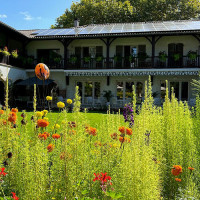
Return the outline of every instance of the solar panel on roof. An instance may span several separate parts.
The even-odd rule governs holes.
[[[110,25],[105,25],[105,26],[100,32],[100,34],[110,33],[110,32],[112,29],[114,25],[112,24],[108,24]]]
[[[83,30],[78,33],[80,34],[89,34],[94,28],[94,26],[90,26],[83,29]]]
[[[132,32],[133,31],[132,28],[132,24],[125,24],[123,27],[122,32]]]
[[[104,25],[100,25],[98,26],[96,25],[94,29],[89,33],[92,34],[98,34],[104,27]]]
[[[131,32],[136,33],[145,32],[166,31],[164,32],[171,31],[192,30],[200,30],[200,21],[166,21],[162,22],[150,22],[144,23],[117,24],[94,25],[89,25],[91,26],[73,28],[63,29],[48,29],[38,30],[32,33],[37,35],[35,37],[39,36],[43,36],[66,35],[66,36],[70,35],[86,35],[97,34],[126,33]]]

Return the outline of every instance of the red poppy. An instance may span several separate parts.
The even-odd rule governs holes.
[[[60,135],[58,134],[53,134],[52,137],[54,139],[59,139],[60,137]]]
[[[110,135],[112,139],[117,140],[117,135],[118,137],[117,133],[114,133]]]
[[[55,146],[53,144],[49,144],[47,147],[48,152],[52,152]]]
[[[87,133],[88,131],[89,135],[91,135],[96,136],[97,134],[97,129],[92,127],[88,127],[86,130]]]
[[[38,136],[38,138],[46,140],[47,139],[47,135],[43,133],[42,135],[41,132]]]
[[[123,125],[121,128],[120,126],[118,130],[123,134],[125,134],[126,129]]]
[[[126,134],[128,135],[132,135],[132,129],[130,128],[126,128]]]
[[[97,180],[98,180],[103,184],[107,183],[106,182],[111,180],[111,177],[109,176],[107,176],[107,172],[103,173],[102,171],[101,174],[97,173],[98,174],[94,173],[95,177],[93,180],[95,182]],[[113,184],[111,183],[110,183],[111,185]]]
[[[181,179],[177,178],[174,179],[178,182],[181,182]]]
[[[0,115],[4,114],[4,110],[0,110]]]
[[[16,122],[17,118],[17,116],[15,112],[10,112],[8,117],[8,121],[14,123]]]
[[[0,170],[0,177],[3,176],[5,176],[7,173],[4,172],[5,168],[0,168],[1,172]]]
[[[49,122],[43,119],[38,119],[37,123],[38,127],[47,127],[49,124]]]
[[[13,112],[17,113],[18,111],[18,109],[17,108],[13,108],[12,107],[11,112]]]
[[[181,172],[182,174],[182,167],[179,165],[174,165],[171,171],[171,172],[174,176],[178,176]]]
[[[193,169],[195,168],[189,167],[187,168],[191,171],[195,170]]]
[[[16,196],[16,193],[12,192],[11,192],[13,196],[10,198],[13,198],[15,200],[19,200],[19,197]]]

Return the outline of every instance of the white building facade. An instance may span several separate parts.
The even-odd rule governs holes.
[[[173,21],[168,22],[160,22],[117,24],[91,25],[80,27],[76,27],[65,29],[52,29],[38,30],[18,31],[26,38],[24,46],[24,51],[28,60],[23,69],[27,77],[35,77],[34,68],[36,64],[41,62],[46,64],[50,70],[50,79],[53,79],[59,89],[59,94],[63,99],[74,98],[75,86],[78,85],[82,99],[82,104],[89,107],[101,107],[105,105],[107,101],[110,101],[112,107],[121,107],[126,103],[131,102],[132,92],[132,85],[134,85],[136,90],[138,104],[143,101],[145,80],[146,82],[151,75],[153,93],[156,104],[161,105],[166,91],[166,87],[174,89],[176,97],[180,100],[187,101],[192,105],[194,104],[195,95],[193,93],[191,83],[192,79],[198,79],[198,75],[200,64],[200,21]],[[111,98],[107,99],[103,96],[107,91],[111,91]],[[164,82],[168,79],[168,85]]]

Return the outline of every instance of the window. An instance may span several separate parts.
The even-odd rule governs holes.
[[[188,99],[188,82],[182,82],[181,93],[181,100],[183,101],[187,101]]]
[[[119,100],[123,100],[123,82],[117,82],[117,99]]]
[[[176,44],[174,43],[170,43],[172,44],[168,44],[168,66],[171,67],[181,66],[183,62],[183,44],[181,43]]]
[[[161,87],[160,90],[161,88],[161,98],[162,100],[165,99],[166,93],[166,81],[161,81],[161,85],[160,83]]]
[[[132,100],[133,93],[131,92],[133,92],[132,88],[134,84],[134,82],[126,82],[126,89],[125,94],[125,98],[131,98]]]

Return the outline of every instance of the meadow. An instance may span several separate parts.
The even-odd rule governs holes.
[[[154,107],[150,80],[145,87],[145,99],[140,108],[136,111],[136,98],[133,90],[133,101],[131,105],[126,105],[124,110],[114,114],[108,110],[107,114],[80,112],[80,98],[78,94],[78,87],[73,104],[73,112],[68,114],[68,105],[58,104],[59,112],[55,113],[36,110],[37,99],[34,97],[34,112],[17,112],[17,109],[10,109],[8,103],[8,93],[6,97],[6,109],[0,112],[0,199],[40,200],[84,200],[88,199],[93,200],[113,200],[117,199],[130,200],[193,199],[200,199],[200,186],[199,161],[200,149],[199,145],[200,117],[200,99],[197,97],[196,108],[189,108],[186,102],[178,102],[173,93],[171,99],[166,95],[163,107]]]

